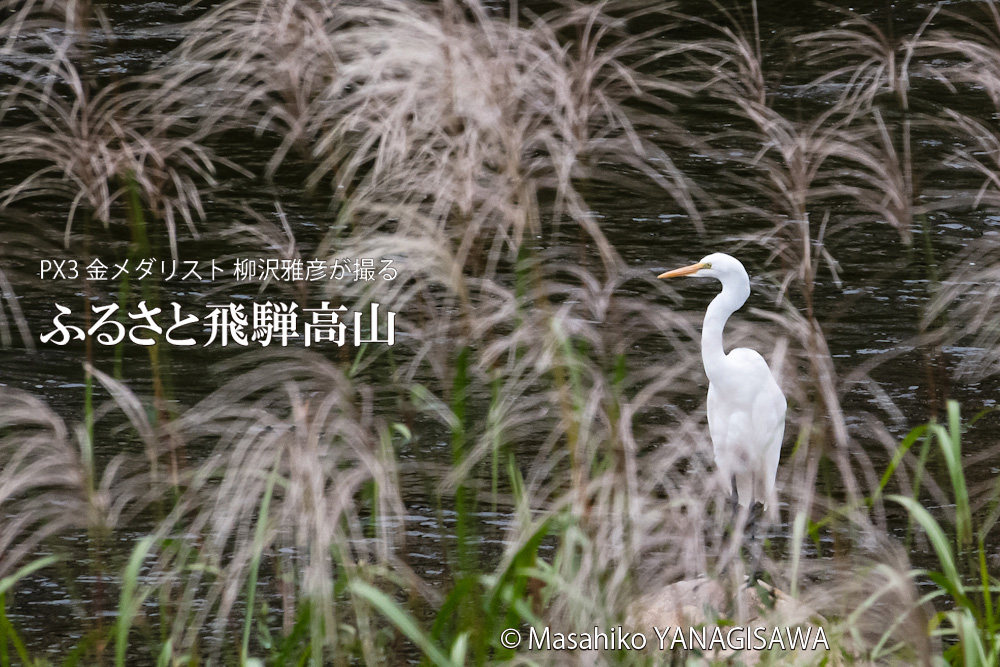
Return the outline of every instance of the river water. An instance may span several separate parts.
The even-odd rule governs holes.
[[[870,375],[900,411],[886,423],[897,437],[933,415],[938,399],[928,389],[928,374],[946,378],[951,370],[981,351],[964,343],[946,346],[932,362],[916,339],[933,287],[924,249],[930,246],[939,269],[969,244],[988,234],[1000,234],[1000,217],[988,210],[931,213],[926,226],[914,228],[912,246],[905,246],[897,232],[879,220],[854,227],[834,249],[841,268],[839,285],[821,273],[817,284],[816,307],[837,369],[844,373],[871,363]],[[737,247],[746,230],[741,219],[714,218],[701,234],[667,195],[638,198],[596,187],[589,200],[602,228],[628,266],[657,272],[694,262],[710,252]],[[21,306],[28,320],[37,350],[28,354],[20,342],[0,351],[0,384],[38,394],[67,421],[79,420],[83,412],[83,345],[75,342],[63,347],[38,343],[39,334],[51,330],[55,304],[76,305],[81,299],[78,282],[52,280],[19,288]],[[142,73],[185,37],[174,4],[148,2],[111,4],[107,8],[116,39],[96,65],[107,76]],[[222,200],[242,201],[257,212],[270,215],[278,197],[302,247],[319,240],[331,217],[323,205],[301,195],[302,166],[292,161],[271,184],[250,183],[233,175],[207,204],[208,221],[200,226],[206,231],[238,221]],[[67,628],[66,615],[87,613],[77,608],[79,591],[65,591],[57,581],[38,574],[19,587],[17,607],[12,614],[36,649],[56,649],[49,641]],[[445,544],[455,541],[453,516],[440,514],[419,488],[406,490],[409,561],[426,578],[448,577],[438,557]],[[215,347],[194,347],[174,350],[171,361],[178,405],[191,405],[218,386],[222,378],[205,370],[231,353]],[[763,3],[760,15],[763,42],[772,43],[789,30],[819,29],[829,24],[829,14],[794,1]],[[818,73],[796,62],[773,94],[784,107],[821,105],[833,91],[801,87]],[[996,406],[1000,378],[950,380],[946,395],[959,401],[965,415]],[[167,282],[162,302],[204,303],[223,296],[227,300],[252,300],[254,292],[213,294],[211,283]],[[203,240],[181,239],[180,256],[206,264],[214,260],[232,263],[233,244],[208,235]],[[51,252],[39,250],[38,259],[75,256],[59,250],[66,207],[34,202],[33,214],[51,228]],[[261,146],[249,132],[227,148],[226,155],[254,171],[262,171],[273,146]],[[484,553],[501,553],[508,516],[501,508],[481,513]],[[144,348],[128,345],[124,347],[123,367],[138,369],[128,377],[130,386],[142,396],[152,392]],[[962,197],[975,187],[970,179],[937,172],[923,188]],[[714,285],[685,284],[681,309],[700,315],[716,290]],[[860,384],[844,398],[848,412],[883,409],[869,387]],[[123,257],[129,241],[120,231],[96,232],[103,252]],[[892,16],[901,33],[920,24],[929,6],[915,5]],[[735,251],[754,273],[767,263],[767,251],[749,244]],[[988,430],[978,429],[964,445],[969,453],[985,452],[997,442]],[[886,2],[855,3],[855,8],[876,22],[886,22]],[[108,302],[116,300],[116,282],[92,283],[93,294]],[[996,475],[996,466],[984,465],[971,472],[970,483],[984,482]],[[97,348],[97,367],[110,369],[115,363],[114,350]],[[119,560],[131,546],[128,535],[116,535],[122,544],[108,546]],[[119,444],[110,439],[99,444],[99,456],[112,456]],[[774,306],[756,292],[747,306],[768,310]],[[0,55],[0,75],[10,78],[18,69]],[[21,176],[7,169],[0,176],[4,188]],[[77,581],[81,590],[96,585],[90,576],[82,573]],[[681,121],[711,127],[713,120],[705,116]],[[711,178],[711,167],[692,157],[691,163]],[[438,443],[442,462],[448,459],[446,435]],[[84,536],[69,536],[66,543],[78,542],[82,560]],[[37,274],[39,266],[26,263],[17,269]],[[778,63],[784,54],[775,50],[767,59]],[[72,637],[62,636],[55,644],[72,644]],[[745,311],[736,317],[755,318]],[[873,442],[873,454],[883,449]],[[4,228],[18,224],[11,218]]]

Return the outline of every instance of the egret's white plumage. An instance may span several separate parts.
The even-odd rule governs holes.
[[[722,338],[724,326],[731,314],[743,306],[750,294],[749,277],[741,261],[722,253],[714,253],[703,258],[699,263],[662,274],[660,278],[683,276],[711,277],[720,280],[723,288],[707,308],[702,333],[702,354],[704,367],[710,383],[707,402],[708,420],[716,464],[724,479],[734,479],[740,505],[751,507],[756,501],[768,505],[773,498],[776,474],[785,425],[786,400],[764,359],[758,352],[747,348],[737,348],[725,354]]]

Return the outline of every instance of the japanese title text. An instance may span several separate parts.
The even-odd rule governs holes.
[[[121,312],[119,304],[91,305],[92,323],[87,329],[62,321],[74,313],[69,307],[56,303],[57,312],[52,321],[53,329],[39,336],[42,343],[63,346],[74,340],[83,340],[89,337],[102,346],[115,346],[127,338],[134,344],[148,346],[156,344],[160,337],[171,346],[194,346],[200,344],[191,334],[200,332],[205,342],[201,345],[240,346],[279,344],[284,347],[298,338],[307,347],[319,344],[331,344],[341,347],[351,340],[356,347],[369,343],[395,344],[395,312],[389,311],[380,328],[379,303],[371,303],[366,323],[362,312],[353,312],[353,326],[344,321],[347,306],[332,307],[328,301],[323,301],[318,308],[300,308],[294,303],[278,302],[252,303],[249,308],[243,303],[207,304],[208,314],[203,317],[183,312],[181,305],[175,302],[170,303],[171,316],[160,318],[162,308],[150,308],[145,301],[140,301],[133,311]]]

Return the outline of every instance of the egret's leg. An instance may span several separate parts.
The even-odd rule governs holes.
[[[731,488],[732,488],[730,502],[732,513],[731,523],[735,529],[735,526],[739,511],[739,499],[737,487],[736,477],[734,474],[731,479]]]
[[[754,585],[758,578],[760,561],[762,556],[762,541],[758,541],[757,536],[757,531],[758,523],[763,514],[764,505],[757,501],[750,510],[747,525],[747,544],[749,555],[750,573],[748,579],[748,585]]]
[[[736,476],[731,477],[732,487],[732,492],[728,504],[730,512],[729,521],[723,524],[721,537],[726,546],[726,550],[729,555],[723,560],[724,565],[720,573],[724,573],[730,568],[732,557],[741,558],[742,542],[738,543],[734,540],[737,534],[737,525],[739,514],[738,494],[736,480]]]
[[[749,541],[752,542],[756,540],[756,531],[757,525],[763,514],[763,504],[759,502],[755,502],[749,512],[747,523],[747,532],[749,536]]]

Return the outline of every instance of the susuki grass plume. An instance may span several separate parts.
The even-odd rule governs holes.
[[[195,542],[179,541],[165,549],[164,559],[171,569],[197,561],[209,569],[203,574],[172,580],[182,603],[173,628],[174,647],[193,647],[206,629],[220,638],[242,596],[254,590],[263,554],[294,553],[295,558],[271,555],[293,591],[290,599],[309,606],[318,652],[338,645],[338,607],[333,586],[354,564],[391,562],[394,548],[401,546],[401,538],[392,527],[403,513],[399,498],[399,486],[388,426],[373,416],[370,391],[352,386],[339,369],[315,354],[290,352],[260,360],[248,367],[235,367],[235,379],[194,407],[173,426],[190,442],[212,442],[213,452],[201,463],[191,468],[178,504],[161,528],[164,536],[179,528],[199,537]],[[373,503],[362,507],[370,516],[360,515],[366,488]],[[285,611],[295,616],[295,606]],[[196,598],[205,602],[193,607]],[[376,526],[372,535],[366,526]]]
[[[8,207],[27,199],[63,200],[68,207],[64,241],[68,245],[78,213],[107,225],[127,218],[125,212],[132,196],[151,214],[165,225],[171,250],[176,258],[178,224],[183,222],[196,237],[195,221],[204,216],[200,189],[215,185],[216,164],[233,164],[219,159],[200,142],[201,135],[184,122],[184,116],[158,106],[154,91],[162,84],[156,74],[107,81],[93,72],[90,22],[110,30],[101,12],[85,3],[66,5],[66,12],[52,11],[62,4],[31,3],[22,6],[0,25],[0,36],[8,38],[3,52],[23,65],[18,72],[18,80],[5,97],[0,115],[6,121],[0,135],[1,164],[22,176],[0,194],[0,206]],[[72,27],[61,29],[66,21]]]
[[[159,495],[167,479],[158,472],[159,460],[163,455],[160,438],[149,425],[142,404],[127,388],[98,371],[97,376],[114,398],[112,404],[101,410],[98,418],[112,414],[111,406],[118,408],[125,417],[130,431],[138,435],[146,454],[121,453],[106,461],[95,454],[94,445],[83,426],[67,424],[38,398],[16,390],[3,389],[2,438],[5,464],[0,475],[0,501],[5,509],[4,519],[0,525],[0,548],[4,555],[0,568],[0,575],[6,576],[27,558],[50,536],[83,530],[97,536],[122,528]]]

